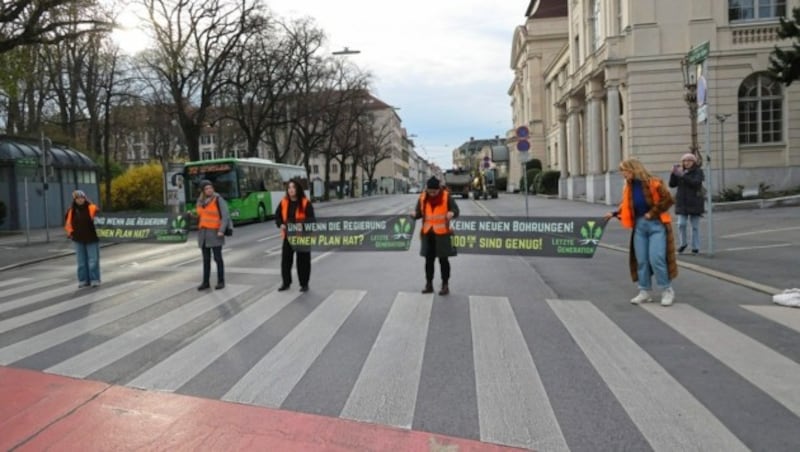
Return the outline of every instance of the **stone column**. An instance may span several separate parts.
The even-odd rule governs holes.
[[[559,131],[558,146],[559,155],[558,156],[560,173],[559,184],[559,197],[563,199],[567,197],[567,187],[566,183],[569,175],[568,155],[567,124],[567,115],[565,106],[560,106],[558,110]]]
[[[567,163],[569,176],[567,182],[567,198],[571,200],[575,198],[575,188],[576,180],[580,175],[580,170],[578,165],[580,148],[579,113],[580,115],[579,102],[577,99],[570,97],[567,103],[567,129],[568,139],[567,143],[568,149]]]
[[[620,131],[620,107],[619,84],[618,80],[610,80],[606,82],[607,102],[607,155],[608,167],[605,176],[605,182],[606,204],[610,205],[616,203],[621,195],[621,191],[622,183],[618,174],[618,168],[621,160]]]
[[[604,177],[601,176],[602,168],[602,115],[601,111],[602,107],[602,91],[597,89],[598,87],[596,82],[590,82],[587,88],[587,96],[586,96],[588,107],[587,113],[588,143],[588,167],[586,183],[586,200],[593,203],[605,199],[604,188]]]

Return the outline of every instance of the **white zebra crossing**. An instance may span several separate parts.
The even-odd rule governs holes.
[[[16,284],[30,280],[30,278],[20,277],[15,277],[17,278],[12,278],[4,281],[0,281],[0,287],[3,287]],[[0,291],[0,295],[4,294]]]
[[[262,324],[270,319],[297,298],[298,292],[271,292],[250,305],[230,319],[224,322],[132,380],[129,385],[140,388],[175,391],[226,352],[234,345],[246,337]]]
[[[337,331],[365,295],[364,291],[337,290],[290,332],[223,396],[223,400],[253,403],[265,406],[279,407]]]
[[[750,450],[662,367],[615,324],[589,301],[546,300],[548,303],[639,429],[655,450],[710,451],[745,451]],[[660,309],[661,312],[678,310],[680,305],[675,305],[669,309]]]
[[[748,450],[718,418],[592,302],[551,299],[547,304],[653,450]],[[569,450],[560,421],[537,369],[548,364],[535,362],[508,297],[470,296],[468,307],[477,411],[477,437],[484,441],[539,450]],[[404,428],[412,428],[424,362],[423,358],[432,325],[433,295],[401,292],[396,295],[378,333],[347,392],[342,392],[340,417]],[[366,297],[364,290],[336,289],[247,369],[235,369],[221,399],[280,408],[305,375],[317,361]],[[785,376],[800,374],[799,364],[689,305],[677,304],[668,309],[646,305],[645,310],[800,417],[800,395]],[[0,343],[0,364],[12,363],[61,344],[195,287],[190,283],[153,284],[149,281],[133,281],[115,286],[108,286],[0,321],[0,334],[81,307],[91,307],[130,291],[130,299],[96,311],[89,308],[85,317],[14,343]],[[202,373],[216,360],[235,351],[234,347],[299,299],[299,292],[270,292],[254,300],[242,300],[243,310],[214,324],[139,375],[128,375],[128,386],[174,392]],[[52,365],[46,372],[81,377],[112,367],[117,361],[144,348],[226,302],[248,291],[252,286],[229,284],[224,291],[197,294],[196,298],[179,307],[130,328],[119,335]],[[771,306],[742,306],[752,312],[799,332],[800,318],[794,311],[777,311]],[[62,296],[60,291],[47,289],[56,279],[38,286],[41,293],[6,302],[24,306]],[[26,283],[28,279],[18,279],[14,284]],[[135,284],[143,289],[131,291]]]
[[[248,286],[228,284],[224,291],[216,291],[208,293],[161,316],[104,342],[75,356],[47,369],[46,372],[77,377],[85,377],[117,360],[121,357],[131,353],[158,339],[174,329],[216,308],[246,291]]]
[[[0,348],[0,364],[8,364],[19,360],[65,342],[106,324],[116,321],[147,307],[161,302],[165,299],[176,295],[194,286],[194,284],[178,283],[164,289],[157,297],[141,298],[135,298],[123,304],[106,309],[32,337],[5,347]]]
[[[90,305],[127,292],[134,288],[148,285],[151,281],[141,280],[143,281],[133,281],[116,286],[104,287],[101,289],[87,289],[84,295],[24,314],[0,321],[0,333],[24,326],[43,319],[57,315],[82,306]],[[154,293],[149,296],[157,295]]]
[[[425,344],[433,300],[433,295],[414,294],[402,292],[397,296],[368,356],[341,414],[345,418],[373,422],[405,428],[411,428],[419,381]]]
[[[568,447],[561,431],[541,380],[508,299],[503,297],[471,296],[469,300],[481,440],[549,451],[567,451]]]
[[[789,375],[800,376],[800,365],[759,342],[687,304],[679,304],[673,309],[655,309],[651,306],[646,308],[655,316],[761,389],[787,408],[796,415],[800,416],[800,392],[796,381],[785,377]]]
[[[770,320],[776,323],[780,324],[797,332],[800,332],[800,309],[788,309],[783,306],[744,305],[743,308]]]

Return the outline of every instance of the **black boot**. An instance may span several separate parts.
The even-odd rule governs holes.
[[[449,293],[449,286],[447,282],[443,282],[440,291],[437,293],[440,295],[448,295]]]
[[[433,288],[432,281],[427,281],[425,286],[423,290],[422,291],[423,294],[431,293],[433,292]]]
[[[225,283],[224,281],[220,281],[215,287],[216,290],[220,290],[225,288]]]
[[[210,284],[206,283],[203,283],[199,286],[198,286],[197,290],[201,291],[210,289]]]

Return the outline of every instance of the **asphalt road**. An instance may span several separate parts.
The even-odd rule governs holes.
[[[314,253],[310,292],[279,291],[280,242],[273,223],[240,226],[224,251],[228,286],[224,291],[196,292],[200,274],[199,252],[192,240],[183,245],[117,245],[102,249],[103,287],[92,290],[76,290],[72,255],[0,271],[0,364],[129,386],[331,416],[542,450],[800,450],[800,396],[795,383],[800,370],[800,310],[772,305],[770,291],[798,286],[799,209],[793,208],[715,213],[714,255],[682,256],[674,307],[629,304],[636,291],[627,271],[627,231],[611,222],[593,259],[460,255],[452,260],[451,296],[420,295],[425,279],[417,242],[406,252],[352,252]],[[318,216],[391,214],[409,211],[416,198],[410,195],[372,198],[353,203],[318,205]],[[463,215],[525,215],[525,198],[519,195],[504,195],[488,201],[458,200]],[[601,217],[607,207],[531,197],[529,215]],[[8,241],[0,244],[19,261],[31,249]],[[51,257],[61,249],[48,245]]]

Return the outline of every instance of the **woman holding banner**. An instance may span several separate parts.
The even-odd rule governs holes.
[[[661,305],[670,306],[674,300],[674,293],[670,282],[677,277],[677,266],[673,233],[671,226],[671,218],[668,211],[674,202],[672,196],[662,180],[650,174],[637,159],[627,159],[620,163],[619,169],[625,179],[621,203],[617,211],[606,213],[605,218],[617,217],[625,228],[632,229],[630,261],[631,280],[638,282],[639,294],[629,301],[633,304],[652,301],[650,294],[653,273],[657,284],[662,290]]]
[[[293,178],[287,185],[286,193],[275,212],[276,226],[280,229],[283,240],[281,263],[282,284],[278,290],[283,291],[289,289],[292,281],[291,273],[294,254],[297,253],[297,270],[301,293],[308,291],[311,268],[310,251],[295,250],[288,241],[287,224],[298,224],[315,221],[314,210],[310,200],[306,197],[301,182]]]
[[[204,179],[200,183],[201,193],[196,204],[198,220],[198,244],[202,251],[203,261],[203,278],[198,290],[205,290],[210,289],[210,264],[212,252],[216,264],[217,272],[217,284],[214,289],[220,290],[225,288],[224,264],[222,256],[222,248],[225,243],[225,232],[231,223],[228,206],[225,200],[215,192],[212,182]]]
[[[81,190],[75,190],[72,195],[73,202],[67,211],[65,218],[65,229],[68,238],[74,242],[77,265],[77,275],[79,283],[78,288],[90,287],[96,287],[100,285],[99,250],[99,239],[94,224],[94,220],[99,210],[96,205],[88,200],[86,194]]]
[[[412,214],[413,219],[422,219],[423,221],[420,233],[422,242],[420,254],[425,258],[425,268],[426,284],[421,293],[433,293],[433,283],[435,258],[439,258],[442,283],[439,295],[449,295],[449,286],[450,270],[449,256],[456,256],[456,249],[452,246],[451,239],[452,232],[449,221],[459,215],[459,209],[453,198],[448,191],[441,188],[439,180],[434,176],[427,181],[426,190],[420,195],[419,200]]]

